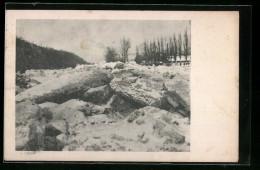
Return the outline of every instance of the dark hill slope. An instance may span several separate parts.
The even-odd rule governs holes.
[[[77,64],[90,64],[88,63],[78,56],[72,53],[61,50],[57,50],[50,48],[42,47],[26,41],[19,38],[16,38],[16,72],[20,71],[22,73],[30,69],[62,69],[70,67],[74,68]]]

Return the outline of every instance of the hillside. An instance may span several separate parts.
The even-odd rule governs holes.
[[[16,72],[20,71],[22,73],[30,69],[62,69],[70,67],[74,68],[78,64],[88,64],[88,63],[78,56],[72,53],[60,50],[56,50],[51,48],[43,47],[34,44],[26,41],[19,38],[16,38]]]

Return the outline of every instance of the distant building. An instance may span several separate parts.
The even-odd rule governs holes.
[[[175,62],[173,59],[173,62],[182,63],[186,64],[190,64],[191,60],[191,56],[189,56],[191,55],[187,56],[187,62],[184,55],[183,57],[182,55],[181,60],[178,55]]]

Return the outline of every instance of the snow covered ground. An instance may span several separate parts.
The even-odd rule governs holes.
[[[189,132],[190,124],[189,120],[190,114],[190,80],[189,82],[190,69],[189,65],[182,66],[178,65],[166,66],[147,66],[139,65],[132,61],[124,64],[119,62],[113,63],[101,63],[90,65],[79,65],[74,69],[70,68],[57,70],[28,70],[22,75],[32,82],[36,81],[39,83],[31,83],[29,88],[19,91],[16,97],[16,150],[67,150],[72,151],[76,150],[89,151],[147,151],[156,152],[160,151],[177,152],[185,152],[189,151],[190,145],[190,137]]]

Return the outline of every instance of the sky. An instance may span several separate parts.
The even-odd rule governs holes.
[[[136,46],[141,44],[145,40],[151,41],[155,38],[166,37],[172,36],[174,33],[179,34],[179,33],[183,34],[186,29],[190,37],[190,30],[191,26],[190,21],[177,20],[169,21],[170,20],[162,21],[164,20],[157,21],[151,20],[147,21],[133,20],[17,20],[16,29],[17,33],[17,37],[23,38],[23,39],[41,46],[53,48],[59,50],[63,50],[74,53],[89,62],[97,63],[104,60],[105,53],[107,46],[114,47],[119,51],[120,41],[123,37],[130,39],[131,46],[128,53],[134,55]]]

